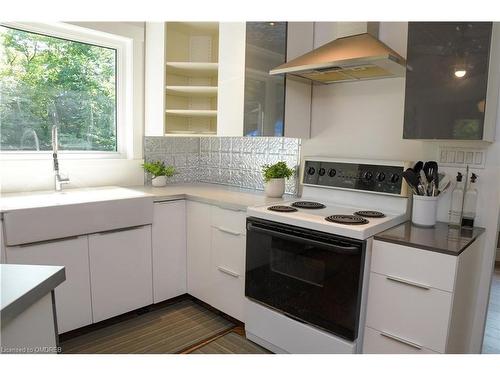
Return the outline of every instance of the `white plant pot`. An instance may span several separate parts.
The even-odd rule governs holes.
[[[267,197],[275,198],[279,198],[282,197],[285,191],[285,178],[274,178],[276,179],[272,179],[265,183],[265,192]]]
[[[438,196],[427,196],[413,195],[412,222],[413,223],[419,226],[430,227],[434,226],[436,222],[437,210],[437,206]]]
[[[165,176],[158,176],[153,178],[152,179],[152,185],[155,187],[161,187],[166,186],[167,181],[167,177]]]

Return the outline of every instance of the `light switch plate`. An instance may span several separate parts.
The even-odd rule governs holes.
[[[468,165],[472,168],[479,169],[485,169],[486,150],[482,149],[455,147],[440,146],[438,152],[438,159],[439,165],[451,167],[464,167]]]

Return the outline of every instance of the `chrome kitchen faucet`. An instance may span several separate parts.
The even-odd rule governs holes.
[[[57,125],[53,125],[52,130],[52,149],[54,177],[54,186],[56,191],[62,191],[62,185],[67,184],[71,181],[68,177],[61,177],[59,172],[58,155],[58,132]]]

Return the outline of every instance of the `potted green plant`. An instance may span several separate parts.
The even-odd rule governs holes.
[[[288,179],[293,176],[295,172],[294,169],[289,168],[285,162],[281,161],[271,165],[267,164],[262,166],[262,171],[265,183],[265,188],[266,196],[275,198],[282,197],[285,191],[285,179]]]
[[[158,187],[165,186],[167,181],[167,177],[172,177],[175,173],[175,168],[172,166],[166,166],[163,161],[154,161],[150,162],[145,162],[142,166],[145,171],[152,175],[152,186]]]

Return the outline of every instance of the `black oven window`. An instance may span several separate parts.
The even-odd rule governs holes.
[[[284,276],[293,278],[300,281],[320,287],[323,287],[323,283],[325,275],[325,260],[318,258],[317,253],[318,249],[311,245],[298,244],[278,238],[272,238],[271,261],[271,270]]]

